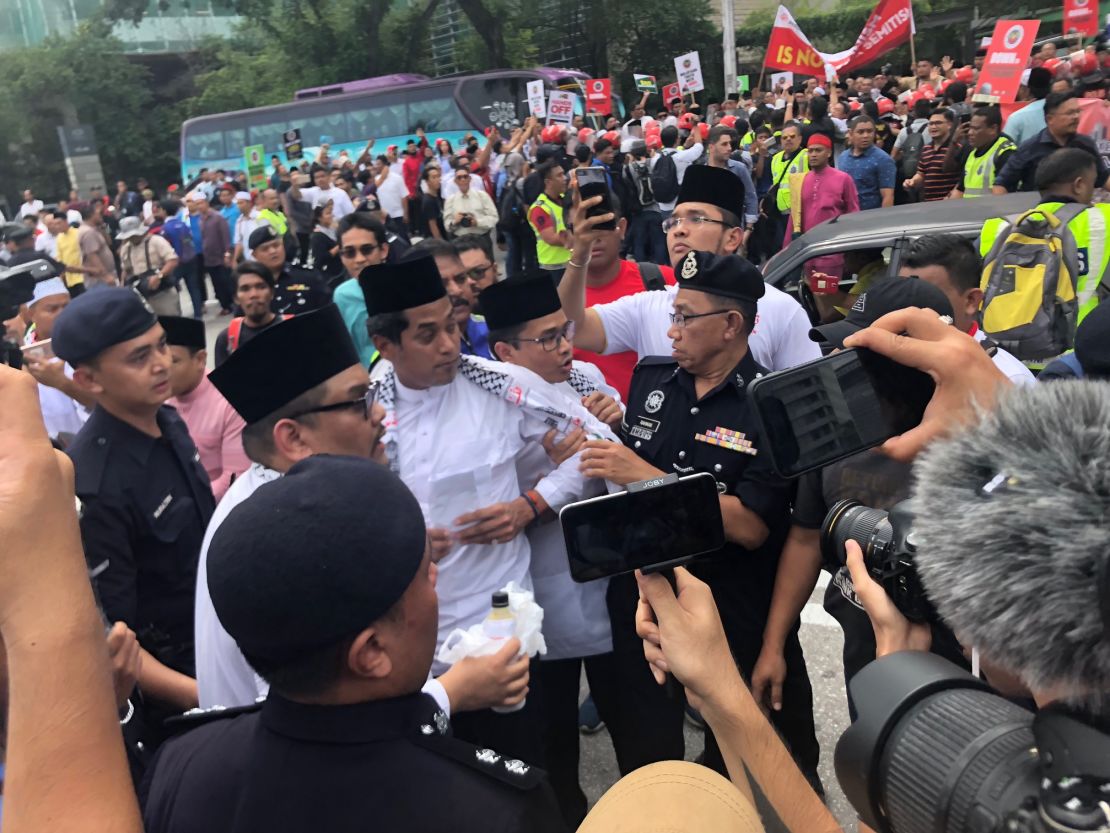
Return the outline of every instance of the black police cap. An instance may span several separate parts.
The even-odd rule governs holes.
[[[337,306],[330,304],[321,309],[300,315],[267,328],[233,352],[224,362],[209,374],[209,378],[248,425],[259,421],[318,385],[361,361]]]
[[[71,301],[55,320],[52,332],[52,347],[58,357],[74,366],[91,360],[110,347],[142,335],[158,324],[158,319],[148,303],[136,292],[128,288],[99,286],[87,291]]]
[[[386,467],[362,458],[316,454],[295,464],[285,476],[265,484],[231,511],[212,536],[207,562],[208,587],[218,619],[246,656],[276,662],[290,661],[335,644],[374,623],[399,601],[417,574],[425,551],[426,529],[419,503],[399,478]]]
[[[270,241],[283,239],[270,224],[265,224],[258,227],[252,231],[248,239],[248,247],[253,250]]]
[[[25,225],[21,225],[13,228],[5,234],[5,241],[11,243],[19,243],[24,242],[32,238],[34,233],[32,228]]]
[[[831,343],[834,347],[843,347],[844,340],[852,334],[868,327],[884,315],[897,310],[915,307],[930,309],[941,315],[953,317],[954,313],[948,298],[940,289],[921,279],[908,277],[889,277],[875,284],[858,297],[844,319],[811,329],[809,335],[812,341]]]
[[[204,321],[190,317],[172,316],[159,316],[158,321],[166,332],[167,341],[168,345],[185,347],[199,350],[206,348],[206,333]]]
[[[364,293],[368,316],[404,311],[445,298],[447,293],[434,258],[430,255],[396,263],[384,263],[366,267],[357,278]]]
[[[489,330],[499,330],[522,324],[559,311],[561,304],[555,284],[549,276],[542,275],[537,277],[506,280],[493,284],[480,293],[479,300]]]
[[[676,202],[676,206],[690,202],[705,203],[731,213],[741,220],[744,216],[744,206],[745,190],[743,183],[726,168],[718,168],[707,165],[691,165],[686,169]]]
[[[679,289],[689,289],[754,303],[765,294],[766,285],[759,270],[744,258],[734,255],[719,255],[698,251],[690,251],[675,268],[675,275]]]

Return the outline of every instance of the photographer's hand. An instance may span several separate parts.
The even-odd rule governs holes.
[[[936,382],[936,390],[918,427],[884,442],[881,451],[896,459],[909,462],[930,442],[967,422],[974,416],[976,406],[991,409],[1000,394],[1010,383],[976,341],[940,319],[935,312],[918,308],[907,308],[887,314],[865,329],[846,338],[845,347],[868,348],[901,364],[927,372]]]
[[[931,629],[927,624],[910,622],[896,607],[881,585],[874,581],[867,571],[861,548],[854,540],[848,540],[845,546],[847,556],[846,561],[856,593],[870,618],[876,639],[876,659],[888,654],[906,650],[927,651],[931,648]]]

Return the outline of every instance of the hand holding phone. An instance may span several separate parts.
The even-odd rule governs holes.
[[[597,196],[602,196],[600,203],[591,207],[586,210],[586,216],[591,217],[611,213],[612,209],[611,191],[609,187],[607,171],[601,167],[584,167],[576,170],[576,179],[580,196],[582,200]],[[616,228],[616,218],[597,224],[594,228],[606,230],[612,230]]]

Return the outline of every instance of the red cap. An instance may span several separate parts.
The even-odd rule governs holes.
[[[882,116],[893,112],[894,108],[894,103],[888,98],[882,95],[876,102],[879,115]]]
[[[849,103],[849,110],[852,112],[857,112],[861,110],[862,106],[861,102],[857,100],[851,100]]]
[[[1093,53],[1085,52],[1083,54],[1073,59],[1072,64],[1073,73],[1078,76],[1083,76],[1088,75],[1094,72],[1098,69],[1098,59]]]
[[[955,80],[966,83],[970,83],[973,79],[974,73],[973,67],[969,66],[964,66],[959,68],[955,72]]]
[[[563,140],[563,127],[560,125],[552,125],[545,126],[541,132],[541,141],[545,143],[561,143]]]
[[[662,149],[662,142],[659,134],[654,132],[648,134],[645,138],[645,142],[648,149]]]
[[[578,131],[577,140],[580,144],[589,144],[593,137],[595,132],[592,128],[584,127]]]
[[[931,100],[936,97],[936,93],[934,89],[930,86],[925,86],[918,91],[921,97],[925,99]]]
[[[698,131],[702,140],[703,141],[707,140],[710,128],[709,129],[709,125],[703,122],[696,125]]]
[[[661,133],[662,127],[661,123],[657,121],[654,121],[643,129],[644,135],[646,137],[654,135],[658,137]]]
[[[820,133],[814,133],[809,138],[807,142],[807,147],[822,146],[831,150],[833,144],[827,135]]]
[[[690,113],[683,113],[678,120],[678,127],[682,129],[690,131],[696,122],[694,114]]]
[[[1062,65],[1063,62],[1057,58],[1050,58],[1043,62],[1042,66],[1049,71],[1055,74]]]
[[[728,114],[721,117],[720,122],[721,125],[732,128],[735,127],[736,120],[736,116],[732,114]]]
[[[952,79],[946,79],[948,78],[942,80],[938,89],[942,92],[946,90],[948,86],[952,83]]]
[[[613,145],[619,147],[621,141],[621,137],[619,131],[608,131],[603,133],[601,137]]]

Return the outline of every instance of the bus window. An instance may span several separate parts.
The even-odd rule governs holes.
[[[407,133],[415,133],[416,127],[423,127],[427,132],[442,131],[467,130],[471,128],[454,100],[452,87],[446,85],[426,90],[414,91],[409,99],[408,108]]]
[[[296,118],[292,122],[286,121],[250,125],[248,132],[248,139],[249,145],[263,145],[267,154],[284,153],[283,134],[288,128],[301,126]]]
[[[228,157],[234,157],[242,153],[247,144],[246,137],[246,129],[241,127],[224,129],[224,142]]]
[[[349,142],[361,142],[371,138],[400,136],[407,133],[405,106],[403,100],[392,103],[379,103],[375,98],[370,106],[354,107],[346,112]]]
[[[223,131],[217,130],[212,132],[196,133],[191,133],[187,136],[185,152],[186,158],[199,161],[216,160],[224,158],[224,152]]]
[[[460,85],[460,98],[465,109],[482,125],[495,125],[505,133],[521,125],[528,114],[525,84],[531,78],[520,76],[519,77],[477,78],[463,80]]]

